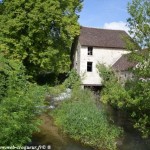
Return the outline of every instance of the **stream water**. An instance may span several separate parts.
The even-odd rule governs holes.
[[[61,132],[54,124],[53,118],[49,115],[46,113],[40,117],[43,121],[43,123],[40,127],[40,132],[33,135],[32,142],[30,145],[50,145],[52,150],[94,150],[93,148],[85,146],[80,143],[74,141],[67,136],[61,133]],[[124,135],[123,139],[119,142],[118,143],[118,149],[121,150],[150,150],[150,139],[142,139],[139,134],[136,130],[132,128],[132,125],[131,125],[129,120],[127,119],[125,114],[121,113],[122,112],[115,111],[109,107],[104,107],[104,109],[106,109],[109,114],[113,119],[116,125],[123,127],[124,131]]]
[[[43,124],[40,127],[40,132],[34,134],[32,139],[32,143],[29,144],[35,146],[40,145],[44,145],[48,146],[49,145],[51,146],[51,150],[95,150],[91,148],[81,144],[81,143],[76,142],[65,135],[54,125],[54,122],[52,117],[49,116],[51,115],[46,114],[42,114],[44,115],[40,116],[40,119],[43,120]]]
[[[105,109],[109,114],[114,121],[116,125],[117,125],[123,128],[124,132],[124,137],[121,143],[119,144],[118,145],[118,149],[121,150],[150,150],[150,138],[148,139],[142,139],[139,132],[133,128],[133,126],[126,113],[112,109],[110,106],[107,106],[107,109],[105,106]]]

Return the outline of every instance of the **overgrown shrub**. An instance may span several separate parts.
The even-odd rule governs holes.
[[[69,71],[67,76],[68,76],[64,82],[62,83],[64,84],[60,84],[52,87],[48,87],[49,94],[48,92],[48,94],[54,97],[59,95],[60,94],[67,91],[65,90],[68,88],[73,89],[80,88],[81,82],[80,76],[78,74],[75,69],[71,69],[73,70]]]
[[[111,67],[108,67],[103,64],[98,64],[97,67],[99,71],[100,77],[101,77],[103,82],[101,83],[105,86],[104,87],[101,93],[101,101],[104,103],[108,103],[114,106],[115,107],[122,108],[122,109],[126,107],[127,103],[131,98],[129,94],[124,87],[120,82],[119,79],[116,74],[115,71],[112,70]]]
[[[73,138],[80,141],[85,144],[92,146],[98,149],[102,149],[100,148],[112,150],[116,149],[116,140],[120,135],[122,132],[122,130],[111,124],[107,121],[107,118],[104,111],[103,110],[99,110],[96,105],[94,100],[94,96],[90,91],[86,90],[76,90],[75,92],[74,90],[71,99],[64,102],[63,102],[61,106],[54,111],[54,117],[57,125],[61,127],[64,132],[68,134]]]
[[[101,93],[101,99],[100,99],[102,102],[111,104],[114,107],[120,109],[124,109],[132,118],[134,128],[137,128],[141,133],[143,138],[146,138],[150,136],[150,127],[149,129],[150,123],[150,114],[149,116],[150,108],[150,91],[149,86],[150,88],[150,83],[148,79],[146,78],[140,78],[140,73],[145,70],[141,70],[139,73],[138,71],[139,69],[137,68],[133,71],[136,72],[137,70],[138,74],[134,74],[134,78],[127,81],[124,81],[125,84],[123,86],[117,77],[116,73],[109,67],[107,67],[103,64],[99,64],[97,67],[99,71],[100,77],[102,77],[104,87]]]
[[[32,133],[38,130],[38,126],[40,122],[40,121],[36,119],[36,116],[42,111],[39,106],[43,105],[44,96],[45,90],[44,88],[36,85],[37,84],[32,84],[27,81],[28,77],[24,74],[24,68],[21,63],[17,61],[9,59],[9,60],[3,57],[5,56],[0,55],[0,82],[1,80],[0,89],[0,132],[1,130],[0,137],[0,144],[4,146],[13,146],[13,145],[17,146],[21,146],[25,144],[30,141],[31,141]]]
[[[56,97],[60,94],[64,92],[65,92],[66,88],[63,84],[58,85],[53,87],[48,87],[47,91],[48,89],[48,94],[53,97]]]
[[[75,88],[80,86],[81,84],[81,80],[79,74],[75,71],[77,70],[73,69],[68,73],[68,77],[63,84],[64,84],[66,88]]]

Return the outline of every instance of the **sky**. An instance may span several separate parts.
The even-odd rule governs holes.
[[[128,31],[128,27],[126,26],[127,20],[127,19],[129,16],[128,12],[127,11],[127,6],[128,2],[130,2],[133,0],[84,0],[83,5],[82,11],[78,14],[80,15],[79,21],[80,25],[88,27],[92,27],[110,29],[116,29]]]
[[[128,27],[126,26],[127,20],[127,19],[130,16],[127,11],[127,6],[128,2],[130,2],[133,0],[84,0],[83,5],[82,11],[78,14],[80,15],[79,21],[80,25],[88,27],[92,27],[110,29],[116,29],[128,31]]]

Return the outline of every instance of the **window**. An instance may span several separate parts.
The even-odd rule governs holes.
[[[88,47],[88,55],[93,55],[93,47]]]
[[[92,72],[92,62],[87,62],[87,72]]]

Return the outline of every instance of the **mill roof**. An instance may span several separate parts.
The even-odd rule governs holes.
[[[123,38],[127,36],[128,38],[129,36],[125,31],[121,30],[112,30],[96,28],[86,27],[81,26],[80,36],[79,37],[79,41],[82,46],[91,46],[95,47],[112,48],[125,49],[126,47],[126,46],[125,42]]]
[[[138,62],[134,62],[130,60],[129,59],[129,55],[127,54],[125,54],[121,56],[112,66],[112,68],[116,70],[117,71],[126,71],[130,69],[131,68],[135,67],[137,63]]]

